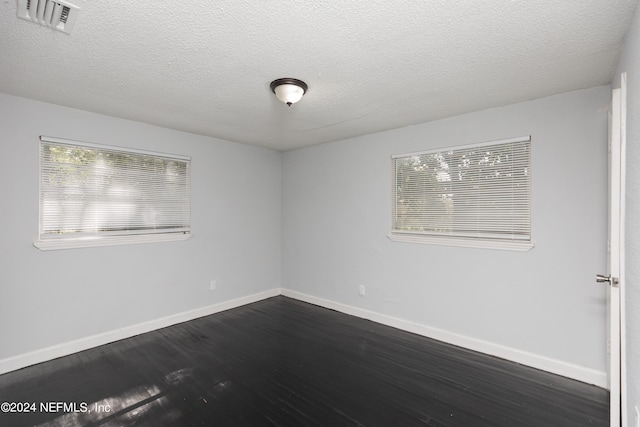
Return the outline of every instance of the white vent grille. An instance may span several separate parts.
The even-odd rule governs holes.
[[[74,26],[79,8],[76,6],[61,0],[18,0],[18,17],[24,19],[70,34]]]

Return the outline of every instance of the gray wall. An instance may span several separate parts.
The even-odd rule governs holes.
[[[281,266],[281,153],[229,142],[0,94],[0,123],[3,164],[0,169],[1,221],[3,228],[0,245],[0,359],[240,297],[279,287]],[[98,143],[187,155],[192,156],[192,238],[188,241],[41,252],[32,245],[38,234],[38,135],[52,136]],[[210,279],[217,279],[218,289],[212,292],[209,288]]]
[[[605,290],[592,282],[594,273],[605,270],[606,214],[606,120],[611,88],[603,86],[328,144],[281,153],[0,94],[0,124],[5,164],[0,170],[0,192],[5,198],[0,213],[5,229],[0,244],[0,359],[282,286],[300,292],[604,372],[605,368]],[[193,156],[193,237],[189,241],[42,252],[33,247],[38,221],[38,138],[40,134]],[[390,222],[391,154],[499,139],[532,134],[533,158],[533,250],[524,253],[390,242],[387,238]],[[218,279],[218,291],[207,290],[210,279]],[[358,285],[366,285],[367,296],[357,296]]]
[[[594,284],[594,274],[606,269],[607,179],[607,114],[611,88],[603,86],[399,129],[283,153],[283,287],[322,298],[588,368],[605,372],[605,288]],[[515,137],[532,135],[532,225],[535,248],[525,253],[391,242],[387,237],[391,220],[391,154]],[[366,285],[366,297],[358,296],[358,285]]]
[[[637,405],[640,409],[640,265],[638,261],[640,257],[640,170],[637,165],[640,161],[640,11],[636,10],[632,25],[626,37],[623,53],[616,75],[615,87],[619,87],[619,76],[621,72],[627,71],[627,121],[626,204],[626,289],[626,332],[627,350],[626,354],[628,373],[628,404],[627,411],[629,426],[634,421],[633,406]]]

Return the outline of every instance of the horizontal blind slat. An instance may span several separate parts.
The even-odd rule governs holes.
[[[518,138],[497,143],[483,143],[476,147],[470,146],[393,156],[393,171],[396,180],[392,191],[393,203],[393,231],[435,235],[464,236],[513,239],[514,237],[530,239],[530,138]]]
[[[186,158],[172,158],[162,154],[156,156],[147,152],[119,150],[98,146],[43,140],[40,147],[41,168],[40,173],[40,236],[65,238],[92,235],[122,235],[176,232],[188,232],[190,228],[190,160]]]

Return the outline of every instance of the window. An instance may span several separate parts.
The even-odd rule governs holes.
[[[401,241],[503,249],[531,250],[530,201],[531,188],[530,151],[530,137],[524,137],[460,147],[392,156],[394,177],[391,240]]]
[[[181,240],[190,237],[190,158],[186,157],[112,147],[47,137],[40,137],[40,221],[39,240],[33,244],[40,249],[50,249],[173,240]]]

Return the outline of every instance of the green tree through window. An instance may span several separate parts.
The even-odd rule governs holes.
[[[168,233],[190,233],[190,162],[188,158],[175,158],[163,155],[81,143],[42,141],[40,159],[40,239],[90,237]]]
[[[501,142],[397,156],[393,158],[394,173],[393,214],[392,233],[399,233],[489,239],[530,240],[530,138],[524,140]]]

